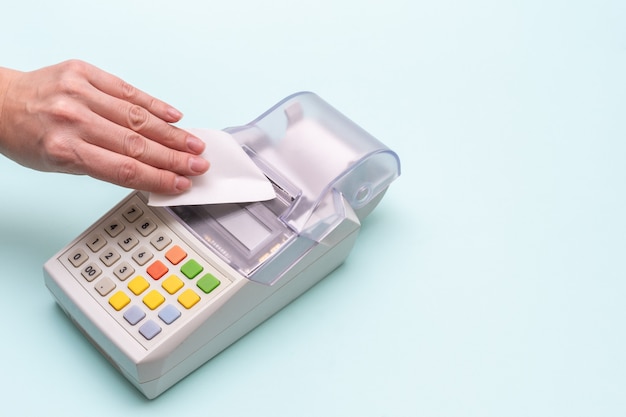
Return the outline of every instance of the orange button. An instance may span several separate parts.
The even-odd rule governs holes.
[[[170,250],[169,249],[165,255],[168,260],[173,264],[176,265],[182,261],[187,255],[187,253],[181,248],[177,245],[175,245]]]
[[[168,272],[168,268],[160,261],[157,260],[151,265],[147,268],[147,272],[154,280],[158,280],[159,279]]]

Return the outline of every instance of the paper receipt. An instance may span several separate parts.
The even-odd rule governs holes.
[[[190,133],[203,140],[206,144],[206,148],[202,155],[211,165],[208,171],[203,175],[190,177],[193,186],[182,194],[170,195],[150,193],[148,204],[154,206],[202,205],[207,204],[239,203],[270,200],[276,197],[272,184],[255,164],[231,135],[221,130],[203,129],[185,129]]]

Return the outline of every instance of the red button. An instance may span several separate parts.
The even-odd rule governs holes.
[[[160,261],[157,260],[151,265],[147,268],[147,272],[154,280],[158,280],[159,279],[168,272],[168,268]]]

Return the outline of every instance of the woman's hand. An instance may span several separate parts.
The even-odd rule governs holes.
[[[188,177],[201,174],[209,168],[209,162],[198,156],[204,149],[204,142],[169,123],[180,121],[182,113],[165,103],[139,90],[118,78],[84,62],[72,60],[30,72],[20,72],[0,67],[0,151],[20,164],[37,170],[84,174],[125,187],[170,194],[180,193],[192,186]]]

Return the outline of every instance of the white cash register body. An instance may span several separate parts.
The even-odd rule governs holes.
[[[64,311],[120,372],[148,398],[156,397],[275,313],[319,281],[342,263],[352,249],[362,221],[381,199],[388,186],[400,173],[400,162],[397,155],[313,93],[298,93],[286,98],[250,124],[224,130],[231,134],[272,183],[277,197],[265,202],[195,206],[150,207],[145,193],[134,191],[44,265],[45,283]]]

